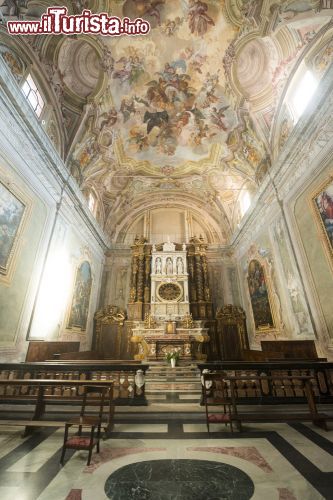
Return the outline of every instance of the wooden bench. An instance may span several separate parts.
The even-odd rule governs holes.
[[[0,363],[0,380],[25,379],[47,379],[62,380],[66,381],[71,380],[85,380],[113,382],[113,396],[115,405],[123,405],[138,406],[147,405],[147,401],[145,395],[145,384],[138,386],[136,374],[140,370],[144,375],[149,366],[133,360],[131,362],[112,360],[95,360],[53,361],[48,362],[24,363]],[[6,390],[4,386],[0,386],[0,400],[4,400],[8,399],[19,404],[20,396],[24,395],[24,391],[14,390]],[[15,395],[18,391],[17,397],[11,397]],[[64,391],[69,391],[64,386]],[[73,394],[73,399],[75,399],[76,394]]]
[[[10,380],[0,380],[0,386],[7,386],[35,388],[37,389],[35,394],[30,394],[26,397],[31,401],[35,401],[35,408],[30,424],[24,423],[25,427],[24,436],[28,434],[32,431],[33,427],[46,425],[41,419],[45,412],[46,404],[60,399],[64,401],[64,396],[55,394],[46,394],[46,390],[50,388],[68,387],[78,389],[87,386],[92,386],[105,387],[109,388],[109,410],[108,419],[106,427],[106,432],[110,432],[113,425],[114,408],[113,401],[113,383],[106,381],[68,380],[50,379],[14,379]],[[69,401],[73,401],[73,397],[68,397]],[[23,425],[18,421],[16,421],[16,425]],[[95,404],[92,399],[89,404]],[[24,395],[20,394],[21,399]]]
[[[285,376],[281,377],[271,376],[229,376],[224,372],[215,372],[210,373],[203,373],[203,394],[204,402],[207,407],[207,398],[211,396],[214,403],[214,386],[212,385],[211,389],[207,388],[207,382],[212,383],[216,380],[216,376],[220,375],[220,382],[224,384],[229,396],[232,408],[232,419],[236,423],[240,431],[242,422],[277,422],[300,421],[311,421],[317,426],[327,430],[326,420],[332,420],[333,418],[325,414],[318,412],[311,383],[312,376]],[[239,413],[238,408],[238,396],[237,392],[240,383],[254,384],[256,392],[261,389],[261,394],[258,398],[265,399],[265,392],[272,394],[272,390],[265,390],[265,386],[269,385],[273,385],[273,391],[283,390],[289,386],[290,388],[295,385],[305,393],[307,403],[309,409],[309,413],[303,413],[292,411],[285,411],[282,413],[273,412],[269,414],[263,411],[262,407],[257,406],[254,412],[250,413]],[[270,404],[274,404],[274,396],[270,396]]]
[[[259,361],[255,362],[247,361],[223,361],[200,363],[197,364],[203,374],[203,370],[223,372],[228,376],[234,376],[238,377],[245,376],[252,378],[264,375],[268,377],[272,376],[278,379],[284,379],[285,377],[310,376],[312,388],[315,398],[316,403],[325,404],[333,404],[333,362],[301,360],[273,360],[269,362]],[[271,392],[271,386],[268,386],[268,391],[261,391],[260,387],[256,388],[249,384],[239,382],[237,386],[237,396],[238,404],[243,404],[270,403],[270,397],[274,400],[274,404],[303,404],[307,402],[305,392],[295,385],[290,389],[291,382],[283,389],[281,387],[277,394]]]

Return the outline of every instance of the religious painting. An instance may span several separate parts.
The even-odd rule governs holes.
[[[255,326],[256,330],[274,329],[274,325],[271,308],[269,300],[268,290],[266,280],[264,269],[258,260],[251,260],[248,269],[248,284]]]
[[[151,30],[147,36],[139,37],[129,44],[120,39],[105,47],[103,65],[108,71],[112,84],[109,89],[108,104],[105,108],[103,121],[95,120],[95,128],[101,131],[104,125],[117,131],[117,140],[115,146],[116,153],[126,164],[129,159],[141,162],[149,162],[162,168],[166,166],[175,167],[180,163],[204,160],[215,155],[215,151],[227,140],[229,133],[238,126],[238,118],[226,91],[225,75],[222,66],[222,56],[234,35],[233,27],[226,20],[221,8],[216,0],[207,2],[196,0],[155,0],[151,2],[140,0],[125,0],[122,7],[116,8],[115,13],[132,19],[142,17],[150,22]],[[99,139],[90,144],[91,138],[89,134],[73,156],[83,167],[92,162],[95,156],[97,146],[102,147]]]
[[[85,332],[86,328],[88,314],[92,282],[91,266],[88,261],[83,261],[80,265],[77,271],[74,288],[73,298],[68,321],[68,328],[78,328]]]
[[[330,180],[316,193],[313,199],[315,208],[315,212],[318,220],[324,233],[325,238],[325,242],[330,255],[333,255],[333,181]]]
[[[7,189],[5,185],[0,182],[0,274],[7,275],[18,238],[23,219],[24,213],[26,206],[14,193]]]

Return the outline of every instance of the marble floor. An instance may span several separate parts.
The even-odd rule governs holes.
[[[311,424],[248,424],[243,433],[233,433],[219,424],[213,424],[209,437],[203,420],[180,423],[160,416],[160,423],[152,422],[118,422],[109,438],[102,441],[100,454],[94,453],[91,465],[87,467],[87,451],[67,451],[63,468],[59,464],[63,433],[63,428],[55,427],[43,428],[22,440],[20,427],[9,426],[0,428],[0,500],[97,500],[102,499],[125,500],[182,500],[253,499],[300,500],[333,499],[333,429],[327,432],[316,428]]]
[[[63,437],[63,422],[68,416],[69,409],[50,406],[47,427],[41,428],[28,437],[22,438],[22,427],[10,426],[10,419],[10,411],[0,417],[0,500],[98,500],[102,499],[123,500],[217,500],[221,499],[300,500],[333,499],[333,423],[329,424],[330,430],[326,432],[308,423],[278,424],[246,424],[242,432],[232,432],[222,424],[211,424],[211,434],[207,434],[204,409],[200,404],[200,379],[195,372],[185,372],[188,377],[186,382],[180,375],[174,376],[167,370],[160,372],[156,371],[147,377],[147,393],[149,405],[145,407],[116,407],[114,430],[101,443],[101,452],[93,454],[91,466],[87,466],[87,452],[67,450],[63,468],[59,464]],[[27,410],[23,408],[22,418],[28,418]]]

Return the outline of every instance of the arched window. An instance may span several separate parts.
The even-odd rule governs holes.
[[[93,215],[96,215],[97,202],[96,197],[93,192],[90,191],[88,197],[88,206]]]
[[[241,193],[240,198],[240,209],[241,217],[243,217],[249,208],[251,204],[251,198],[249,192],[246,190],[245,190]]]
[[[317,88],[319,81],[315,77],[312,71],[306,70],[295,82],[292,86],[287,101],[289,107],[295,123],[297,122],[303,113],[315,92]]]
[[[38,118],[40,118],[42,112],[44,107],[45,103],[37,86],[35,82],[30,73],[29,73],[23,84],[22,89],[23,93],[35,112]]]

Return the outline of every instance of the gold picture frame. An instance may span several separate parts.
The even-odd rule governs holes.
[[[333,174],[327,179],[321,183],[319,187],[312,193],[310,198],[312,211],[318,228],[320,232],[320,238],[323,244],[324,250],[329,262],[330,267],[333,273]]]
[[[10,283],[13,275],[20,246],[21,237],[23,229],[28,219],[31,207],[31,203],[28,200],[15,185],[7,183],[0,179],[0,282],[6,284]]]

